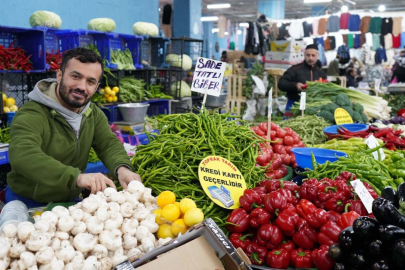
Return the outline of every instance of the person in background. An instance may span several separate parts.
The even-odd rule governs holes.
[[[347,71],[346,79],[347,79],[346,87],[352,87],[357,88],[359,84],[359,83],[356,79],[357,74],[357,70],[354,68],[349,68]]]
[[[46,79],[39,81],[28,96],[30,100],[22,106],[13,119],[10,129],[9,160],[12,169],[8,174],[5,201],[19,200],[23,202],[29,207],[37,207],[45,205],[50,202],[69,202],[76,201],[84,188],[89,189],[93,194],[104,189],[108,186],[115,188],[114,182],[101,173],[84,173],[87,166],[90,148],[93,147],[99,158],[108,169],[118,180],[124,189],[130,181],[141,180],[139,175],[133,172],[132,165],[124,148],[116,136],[111,130],[105,115],[91,100],[98,88],[103,75],[103,59],[91,50],[80,47],[67,51],[64,55],[60,68],[57,72],[56,79]]]
[[[394,56],[395,64],[396,67],[395,68],[393,72],[393,78],[396,78],[396,82],[401,83],[405,82],[405,50],[402,50],[399,55]]]
[[[339,66],[340,55],[338,54],[337,54],[335,59],[331,61],[328,67],[327,74],[329,76],[338,76],[340,75]]]
[[[278,86],[281,91],[286,91],[288,100],[286,107],[286,116],[289,117],[290,113],[288,112],[293,104],[297,101],[299,101],[300,96],[299,95],[307,81],[315,81],[319,79],[319,78],[326,79],[327,77],[324,71],[316,64],[319,57],[318,48],[315,44],[311,44],[306,47],[305,52],[305,57],[304,62],[293,66],[286,70],[284,74],[280,79]]]

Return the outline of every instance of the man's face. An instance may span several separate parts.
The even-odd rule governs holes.
[[[314,66],[318,59],[319,54],[317,50],[315,49],[309,49],[305,50],[305,61],[308,65],[313,66]]]
[[[60,97],[62,105],[72,111],[77,112],[80,108],[84,106],[89,102],[99,86],[99,82],[102,72],[101,65],[98,63],[82,63],[78,60],[73,58],[67,64],[64,72],[58,71],[57,78],[59,86],[58,89],[58,96]]]

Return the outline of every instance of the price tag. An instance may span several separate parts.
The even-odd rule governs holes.
[[[226,63],[219,61],[214,60],[201,57],[198,57],[196,66],[191,87],[191,91],[193,91],[205,94],[219,97],[226,65]]]
[[[365,142],[368,146],[370,149],[378,147],[379,145],[378,141],[376,139],[373,135],[370,135],[365,141]],[[378,160],[379,160],[379,156],[378,152],[380,153],[380,155],[381,161],[385,159],[385,155],[382,149],[381,148],[377,151],[375,151],[372,153],[375,159]]]
[[[269,91],[268,96],[268,118],[270,118],[272,113],[272,87]]]
[[[335,110],[334,115],[335,121],[337,125],[345,124],[349,124],[353,123],[352,117],[350,115],[347,111],[341,108],[339,108]]]
[[[372,213],[372,203],[374,199],[368,191],[362,182],[358,179],[355,180],[350,182],[352,186],[362,202],[369,214]]]
[[[306,92],[301,92],[300,103],[300,110],[305,110],[306,106]]]

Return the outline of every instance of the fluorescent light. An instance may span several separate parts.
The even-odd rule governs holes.
[[[380,5],[378,8],[379,11],[381,12],[385,11],[385,6],[384,5]]]
[[[217,28],[213,28],[212,30],[212,34],[213,33],[219,32],[219,29]]]
[[[280,22],[278,22],[277,25],[277,27],[281,27],[282,23]]]
[[[201,19],[199,20],[204,21],[218,21],[218,16],[207,16],[205,17],[201,17]]]
[[[230,8],[231,6],[231,4],[227,3],[223,4],[217,4],[207,5],[207,8],[210,9],[215,9]]]
[[[347,5],[343,5],[341,8],[341,11],[345,13],[345,11],[346,13],[349,9]]]
[[[237,33],[239,35],[243,34],[242,33],[242,30],[238,30]]]
[[[304,3],[321,3],[332,2],[332,0],[304,0]]]
[[[223,34],[227,35],[230,33],[226,32]]]
[[[243,23],[239,23],[239,26],[242,27],[248,27],[249,25],[249,23],[245,23],[247,22]]]
[[[348,0],[344,0],[347,2],[353,5],[356,5],[356,3],[352,1]]]

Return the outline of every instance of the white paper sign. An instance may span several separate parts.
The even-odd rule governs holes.
[[[268,117],[269,119],[272,113],[272,87],[269,91],[268,96]]]
[[[300,110],[305,110],[306,106],[306,92],[301,92],[300,103]]]
[[[352,186],[362,202],[369,214],[372,213],[372,203],[374,199],[368,191],[362,182],[358,179],[355,180],[350,182]]]
[[[199,57],[197,61],[192,83],[191,90],[197,92],[214,96],[220,96],[221,89],[223,78],[224,73],[226,68],[226,63],[219,61],[217,61],[210,59]]]
[[[375,137],[372,135],[370,135],[365,141],[365,142],[368,146],[370,149],[375,148],[379,146],[379,144]],[[381,148],[377,151],[379,151],[381,159],[380,161],[384,160],[385,159],[385,155],[382,149]],[[376,151],[375,150],[372,154],[376,160],[379,160],[378,156],[379,156],[378,152]]]

